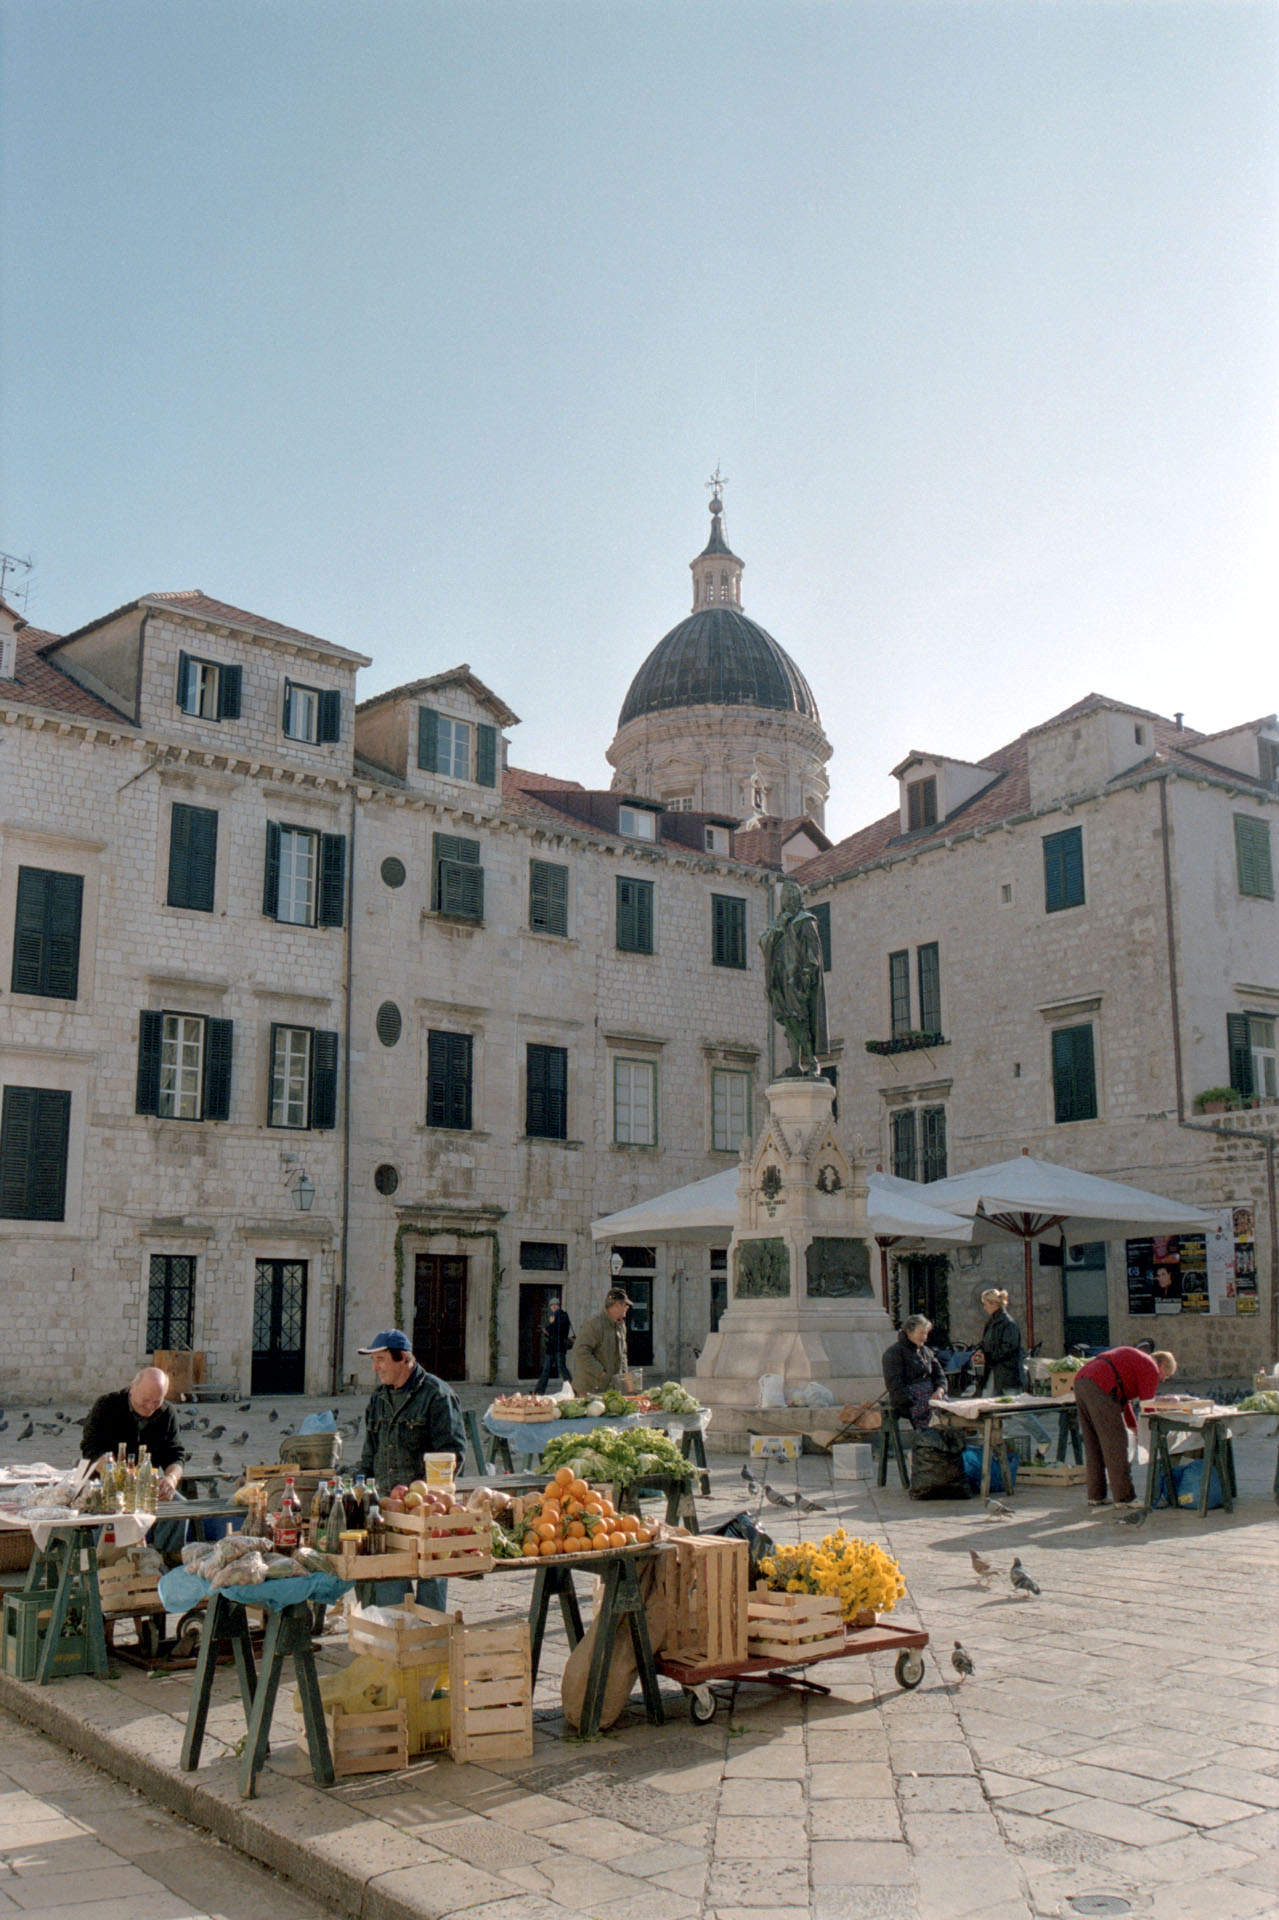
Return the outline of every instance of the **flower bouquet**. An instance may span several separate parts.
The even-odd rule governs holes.
[[[838,1596],[844,1620],[855,1625],[872,1625],[876,1613],[891,1611],[907,1589],[896,1561],[875,1544],[849,1535],[842,1527],[817,1542],[778,1547],[759,1564],[767,1586],[781,1592]]]

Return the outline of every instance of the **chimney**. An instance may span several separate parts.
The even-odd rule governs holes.
[[[1177,732],[1183,731],[1184,712],[1175,712],[1174,717],[1175,725]]]

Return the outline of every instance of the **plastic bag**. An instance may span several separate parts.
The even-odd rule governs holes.
[[[811,1409],[818,1408],[833,1407],[835,1403],[835,1395],[823,1382],[810,1381],[791,1395],[790,1405],[806,1407]]]
[[[759,1378],[759,1408],[785,1408],[787,1404],[784,1377],[780,1374],[767,1374]]]
[[[1009,1458],[1012,1487],[1005,1487],[999,1457],[992,1452],[989,1488],[992,1495],[1014,1493],[1019,1463],[1019,1456],[1010,1449]],[[962,1463],[965,1480],[973,1493],[980,1492],[982,1448],[974,1446],[964,1446],[962,1453]]]

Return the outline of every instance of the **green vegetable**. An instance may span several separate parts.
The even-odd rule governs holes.
[[[570,1465],[583,1479],[627,1485],[649,1473],[673,1474],[686,1481],[693,1479],[693,1468],[683,1458],[674,1442],[659,1430],[642,1428],[623,1430],[600,1429],[588,1435],[560,1435],[551,1440],[543,1451],[543,1466],[549,1475],[563,1465]]]
[[[623,1417],[631,1414],[634,1410],[631,1402],[626,1396],[614,1389],[609,1389],[602,1395],[605,1415],[611,1417]]]
[[[655,1396],[662,1409],[667,1412],[679,1414],[695,1413],[701,1410],[700,1404],[678,1381],[666,1381]]]
[[[521,1557],[521,1547],[519,1539],[495,1520],[492,1525],[492,1552],[495,1559],[511,1559]]]
[[[561,1419],[579,1418],[585,1416],[587,1404],[586,1400],[567,1400],[559,1404],[557,1411],[557,1417]]]
[[[1254,1411],[1266,1413],[1279,1414],[1279,1391],[1263,1390],[1247,1396],[1238,1402],[1239,1411]]]

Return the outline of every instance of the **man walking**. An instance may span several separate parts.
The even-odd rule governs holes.
[[[539,1395],[546,1393],[551,1377],[567,1379],[569,1371],[568,1362],[568,1350],[574,1343],[571,1322],[558,1298],[553,1305],[546,1324],[544,1354],[542,1366],[535,1390]]]

